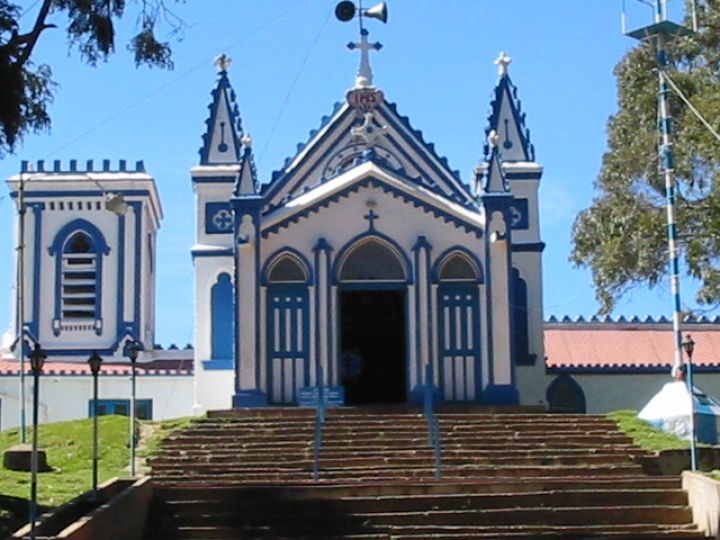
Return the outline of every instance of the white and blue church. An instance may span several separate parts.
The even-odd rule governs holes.
[[[544,247],[539,232],[538,191],[542,168],[536,161],[516,92],[508,74],[509,57],[498,58],[500,76],[486,130],[485,154],[470,184],[463,180],[373,83],[367,55],[367,32],[357,46],[364,54],[354,87],[269,182],[261,183],[255,173],[251,138],[243,131],[225,60],[221,59],[199,162],[190,172],[197,199],[197,241],[192,253],[196,271],[197,338],[195,344],[196,401],[202,408],[291,405],[302,401],[303,390],[321,385],[346,404],[420,402],[424,385],[431,384],[438,401],[495,404],[537,403],[541,397],[527,395],[523,388],[543,373],[541,255]]]
[[[543,353],[542,260],[538,191],[543,168],[537,163],[516,89],[507,71],[511,59],[502,53],[496,62],[499,72],[484,136],[479,135],[478,162],[472,178],[464,180],[373,82],[368,55],[373,46],[364,30],[357,45],[362,61],[353,87],[271,179],[257,178],[251,137],[244,131],[229,72],[230,59],[221,55],[198,164],[189,171],[196,199],[196,240],[191,253],[195,271],[195,342],[184,352],[154,349],[155,256],[162,211],[154,180],[141,164],[41,163],[8,180],[14,198],[24,189],[24,303],[16,308],[15,337],[21,327],[49,353],[48,362],[84,363],[91,350],[123,363],[127,341],[135,340],[144,348],[139,361],[156,378],[149,397],[158,409],[165,398],[162,380],[173,381],[175,416],[223,408],[303,405],[311,389],[322,385],[335,404],[420,403],[427,384],[439,403],[538,404],[544,400],[547,384]],[[119,216],[105,211],[102,203],[108,192],[124,196],[128,211]],[[181,369],[170,368],[172,360],[189,362]]]

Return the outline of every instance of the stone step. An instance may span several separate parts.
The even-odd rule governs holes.
[[[596,476],[584,478],[577,477],[565,478],[550,477],[522,478],[496,478],[452,483],[447,481],[414,483],[410,482],[357,483],[326,485],[311,484],[304,486],[257,487],[237,486],[226,487],[212,486],[206,483],[186,483],[181,487],[159,487],[158,491],[160,498],[176,500],[188,499],[197,500],[211,500],[216,497],[235,499],[243,497],[272,499],[292,497],[312,499],[360,496],[369,497],[393,496],[436,495],[504,493],[515,493],[588,489],[601,491],[614,490],[647,490],[678,491],[680,484],[680,477],[613,476],[609,477]]]
[[[274,504],[267,502],[267,513],[237,513],[231,508],[226,507],[211,514],[174,514],[171,519],[178,525],[205,525],[242,527],[265,524],[269,520],[287,527],[311,526],[319,531],[332,531],[337,528],[359,532],[368,524],[378,527],[397,527],[419,525],[453,525],[457,526],[478,525],[576,525],[635,524],[639,523],[678,524],[688,523],[692,518],[691,510],[687,506],[677,505],[638,506],[628,505],[563,507],[555,508],[539,507],[403,511],[386,511],[374,512],[350,511],[343,513],[326,512],[316,513],[302,513],[297,510],[286,513],[274,512]]]
[[[461,494],[430,495],[356,496],[331,498],[308,498],[299,495],[274,499],[270,509],[266,500],[253,497],[230,498],[226,497],[175,500],[171,498],[164,501],[170,514],[187,516],[208,514],[228,511],[258,515],[269,512],[273,514],[292,513],[315,514],[373,512],[448,511],[459,509],[464,511],[521,507],[553,508],[608,506],[684,506],[687,501],[685,493],[678,489],[672,491],[658,490],[606,490],[600,491],[581,489],[519,493]]]
[[[474,455],[468,454],[461,456],[443,455],[442,466],[446,467],[457,466],[493,466],[500,467],[523,466],[548,466],[552,467],[565,466],[590,465],[630,464],[628,457],[623,454],[599,454],[573,455],[518,456]],[[216,453],[183,455],[163,455],[147,460],[152,467],[179,467],[186,466],[193,467],[206,464],[236,466],[251,464],[258,467],[310,467],[314,461],[311,451],[293,455],[269,456],[265,454],[252,454],[240,455],[236,453]],[[340,468],[363,468],[392,466],[393,467],[425,467],[434,466],[434,455],[431,449],[420,452],[413,451],[403,455],[387,455],[381,452],[375,455],[354,455],[336,456],[330,452],[321,452],[320,464],[323,469]]]

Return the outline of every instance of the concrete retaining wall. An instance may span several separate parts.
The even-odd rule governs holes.
[[[682,475],[682,487],[688,494],[689,503],[692,508],[693,518],[694,523],[704,532],[713,538],[720,538],[720,482],[701,474],[685,471]]]

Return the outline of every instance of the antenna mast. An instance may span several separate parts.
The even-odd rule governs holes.
[[[659,90],[658,97],[659,126],[661,138],[658,150],[660,160],[664,174],[666,197],[668,248],[671,288],[673,300],[673,317],[674,359],[672,373],[674,377],[680,378],[683,372],[682,325],[682,315],[680,297],[680,280],[676,214],[676,184],[674,175],[672,118],[669,103],[670,88],[666,74],[669,65],[666,47],[669,42],[676,37],[690,34],[691,30],[667,20],[667,0],[637,0],[654,8],[654,23],[625,34],[650,45],[655,49],[658,71]],[[694,416],[694,411],[691,415],[691,469],[696,470],[696,462]],[[692,403],[694,390],[692,379],[692,364],[687,365],[687,381]]]

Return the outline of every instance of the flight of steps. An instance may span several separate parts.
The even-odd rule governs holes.
[[[303,409],[275,409],[216,412],[167,439],[151,463],[157,491],[148,525],[147,539],[335,539],[419,539],[530,538],[542,536],[633,538],[699,538],[678,477],[646,477],[631,456],[644,454],[605,417],[585,415],[447,413],[438,415],[442,442],[442,480],[435,480],[434,455],[428,444],[427,421],[418,413],[347,408],[329,410],[323,432],[319,482],[313,482],[314,413]]]

